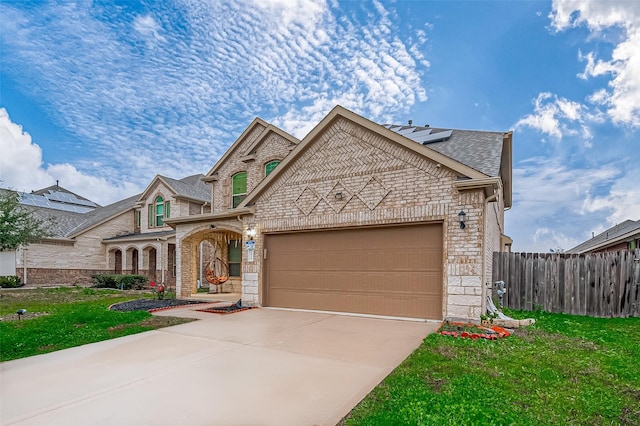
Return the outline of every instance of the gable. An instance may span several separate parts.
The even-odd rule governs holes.
[[[301,142],[283,162],[276,171],[261,182],[247,197],[239,207],[245,207],[252,204],[268,190],[269,186],[298,162],[299,158],[309,151],[316,152],[315,146],[329,140],[339,143],[333,137],[341,131],[356,137],[350,141],[351,145],[342,147],[337,151],[326,150],[326,154],[317,154],[334,157],[336,163],[327,170],[319,169],[318,173],[334,173],[338,176],[346,170],[358,172],[362,172],[374,163],[378,167],[393,167],[392,163],[399,159],[385,157],[381,153],[393,149],[404,152],[403,158],[414,162],[420,159],[428,159],[431,163],[447,169],[458,176],[468,178],[485,178],[486,175],[425,146],[420,145],[400,135],[339,106],[336,106]],[[367,155],[362,152],[358,159],[346,165],[341,163],[340,154],[345,154],[364,147],[363,143],[370,143],[377,140],[377,152],[367,151]],[[357,133],[365,131],[362,137],[358,137]],[[312,173],[315,164],[309,164]],[[384,140],[386,144],[381,144],[379,140]],[[366,156],[372,154],[372,159]],[[319,163],[325,163],[321,158]]]
[[[286,148],[286,154],[300,141],[291,135],[257,117],[229,148],[206,175],[205,181],[216,176],[227,163],[239,159],[243,161],[252,161],[256,159],[256,154],[263,149],[262,145],[269,145],[275,143],[279,144]]]
[[[275,160],[281,161],[290,154],[291,150],[297,145],[298,140],[271,125],[257,119],[238,139],[224,156],[215,165],[204,180],[213,184],[213,211],[222,211],[232,207],[232,201],[231,186],[232,176],[240,172],[247,172],[247,192],[252,190],[266,177],[265,166],[268,162]]]
[[[138,202],[143,206],[149,204],[154,203],[157,196],[160,195],[166,200],[174,195],[175,191],[165,183],[163,179],[158,175],[139,197]]]
[[[445,203],[450,203],[457,194],[453,187],[457,176],[453,171],[366,128],[341,117],[333,121],[303,153],[272,179],[270,185],[251,201],[257,205],[261,219],[271,217],[300,218],[311,217],[324,218],[330,215],[347,215],[374,216],[393,211],[390,217],[397,217],[397,210],[411,206],[437,210]]]
[[[156,177],[152,180],[144,191],[139,195],[138,202],[143,205],[150,203],[153,198],[154,200],[158,193],[162,193],[163,197],[172,196],[176,193],[164,180],[161,175],[156,175]]]

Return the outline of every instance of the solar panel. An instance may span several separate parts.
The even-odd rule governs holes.
[[[59,202],[48,199],[44,196],[34,194],[19,192],[20,204],[25,205],[47,208],[57,210],[81,213],[86,213],[94,210],[95,204],[87,205],[89,203],[84,202],[85,205],[71,204],[66,202]]]
[[[74,204],[90,207],[97,207],[97,205],[90,201],[81,199],[77,197],[73,194],[58,191],[54,192],[50,191],[50,195],[44,195],[50,200],[57,201]]]
[[[440,132],[426,136],[424,141],[423,139],[422,143],[423,145],[440,141],[442,141],[449,138],[454,130],[448,130],[446,131]]]
[[[415,129],[416,128],[411,127],[403,130],[395,130],[395,132],[401,135],[408,135],[413,133]]]
[[[432,129],[426,129],[424,130],[418,131],[406,136],[411,139],[417,142],[421,143],[428,138],[432,131]]]

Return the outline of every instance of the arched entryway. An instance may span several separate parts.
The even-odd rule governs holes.
[[[236,294],[240,300],[242,288],[241,268],[242,246],[242,235],[240,230],[222,229],[216,227],[206,226],[208,227],[194,232],[183,239],[181,243],[181,284],[180,293],[181,297],[188,297],[198,292],[198,284],[209,293],[217,293]],[[214,276],[226,278],[221,284],[215,282]]]
[[[157,252],[155,247],[149,246],[151,247],[146,247],[143,251],[143,267],[146,271],[149,281],[158,281],[159,277],[157,265],[158,265]]]
[[[122,274],[123,267],[122,258],[122,251],[118,249],[114,249],[109,251],[109,270],[114,272],[116,274]]]

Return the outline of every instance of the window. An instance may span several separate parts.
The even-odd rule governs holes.
[[[240,204],[247,194],[247,172],[240,172],[233,175],[232,180],[232,207],[235,208]]]
[[[141,224],[141,212],[140,210],[136,210],[136,227],[139,228],[140,228]]]
[[[162,196],[157,196],[154,203],[150,204],[148,207],[148,223],[150,228],[156,227],[160,227],[164,225],[164,219],[170,218],[170,201],[165,202]]]
[[[265,176],[267,176],[280,164],[280,160],[269,161],[265,166]]]
[[[155,224],[154,226],[158,227],[163,226],[164,210],[164,200],[162,196],[158,196],[156,199],[155,204]]]
[[[229,263],[229,276],[240,277],[241,275],[241,268],[242,246],[242,240],[231,240],[228,245]]]

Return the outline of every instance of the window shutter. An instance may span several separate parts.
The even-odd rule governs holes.
[[[229,178],[228,178],[223,181],[223,194],[222,207],[226,209],[231,207],[232,203],[231,196],[231,182]]]
[[[149,204],[148,209],[148,227],[150,228],[154,227],[155,219],[154,206],[153,204]]]

